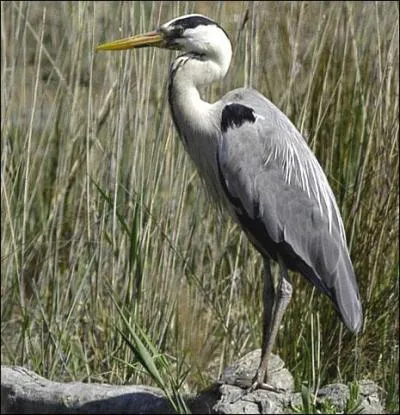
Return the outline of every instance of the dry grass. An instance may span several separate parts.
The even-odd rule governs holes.
[[[123,325],[109,291],[118,298],[125,312],[171,360],[177,380],[185,378],[190,389],[203,387],[222,367],[242,353],[260,345],[262,261],[231,221],[218,219],[174,131],[167,105],[166,84],[171,52],[149,49],[117,54],[94,54],[95,44],[147,30],[172,17],[191,12],[202,12],[224,25],[235,45],[232,67],[223,83],[208,88],[203,95],[213,101],[229,90],[243,85],[255,87],[285,111],[306,137],[328,175],[343,216],[366,315],[364,333],[356,338],[341,326],[330,304],[299,277],[295,277],[294,297],[281,328],[276,350],[296,375],[297,384],[306,383],[313,388],[328,381],[373,378],[388,391],[388,408],[398,408],[398,178],[399,20],[397,3],[183,2],[2,2],[1,124],[2,362],[25,365],[51,379],[120,382],[145,382],[148,378],[122,362],[133,361],[132,352],[116,330]]]

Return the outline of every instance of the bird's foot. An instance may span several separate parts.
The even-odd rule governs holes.
[[[251,393],[258,389],[259,389],[280,393],[284,392],[284,389],[280,388],[278,388],[267,383],[258,381],[259,380],[255,380],[252,384],[247,390],[246,392],[249,393]]]
[[[245,395],[253,392],[258,389],[276,392],[277,393],[281,393],[285,391],[284,389],[276,387],[261,380],[263,378],[257,374],[253,379],[249,378],[242,377],[236,379],[235,384],[241,388],[245,389]]]
[[[235,384],[244,390],[242,394],[235,399],[233,403],[237,402],[237,401],[245,399],[248,395],[252,393],[258,389],[260,389],[277,393],[281,393],[284,392],[284,389],[278,388],[267,383],[262,381],[259,381],[257,375],[253,378],[248,378],[242,377],[236,379]]]

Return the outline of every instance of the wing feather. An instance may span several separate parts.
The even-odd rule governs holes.
[[[345,241],[342,222],[331,190],[324,174],[315,157],[300,135],[288,119],[281,118],[274,120],[266,109],[253,100],[251,105],[255,114],[255,122],[245,122],[238,127],[229,128],[222,134],[217,156],[219,176],[223,190],[233,211],[233,215],[247,234],[250,240],[262,254],[276,259],[278,252],[288,268],[299,272],[322,291],[329,296],[346,325],[354,331],[359,331],[362,323],[362,313],[357,284]],[[294,131],[304,142],[288,138]],[[273,112],[275,118],[278,113]]]

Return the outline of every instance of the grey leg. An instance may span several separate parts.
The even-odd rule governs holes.
[[[261,356],[265,356],[267,352],[268,344],[268,340],[270,336],[271,327],[273,316],[273,308],[275,301],[275,289],[271,272],[270,262],[268,258],[264,258],[264,278],[263,301],[263,332],[262,343]]]
[[[267,389],[272,389],[265,382],[268,375],[268,360],[276,339],[277,334],[283,315],[290,301],[292,293],[292,286],[288,280],[287,271],[286,267],[280,257],[278,257],[280,268],[280,278],[276,300],[274,299],[275,295],[269,263],[265,259],[264,294],[264,314],[263,335],[261,361],[255,377],[253,381],[252,389],[259,387]]]

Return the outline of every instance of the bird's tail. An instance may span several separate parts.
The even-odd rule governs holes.
[[[342,256],[340,262],[339,260],[335,278],[333,278],[333,287],[331,288],[332,298],[341,317],[346,326],[352,331],[356,333],[360,332],[363,324],[363,314],[359,291],[351,260],[345,246],[342,250]]]

